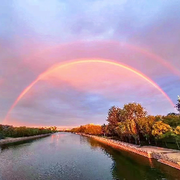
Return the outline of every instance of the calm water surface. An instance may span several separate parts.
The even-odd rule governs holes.
[[[180,171],[174,169],[154,161],[150,161],[146,158],[130,153],[116,150],[110,147],[100,143],[92,139],[69,133],[57,133],[48,137],[24,143],[5,146],[1,146],[0,157],[0,180],[117,180],[115,179],[124,180],[180,180]]]

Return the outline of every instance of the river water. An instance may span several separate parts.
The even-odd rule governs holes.
[[[180,180],[180,171],[176,170],[165,165],[161,164],[156,161],[149,161],[148,159],[132,153],[117,150],[93,140],[93,139],[69,133],[56,133],[48,137],[35,140],[24,143],[2,146],[0,154],[0,180],[118,180],[176,180]]]

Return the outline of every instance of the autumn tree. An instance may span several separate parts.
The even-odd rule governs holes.
[[[114,136],[115,134],[116,136],[116,132],[115,129],[118,125],[119,120],[119,116],[121,112],[121,109],[117,107],[114,106],[109,109],[107,120],[108,122],[108,129],[110,134]]]
[[[133,135],[134,139],[135,137],[135,141],[138,140],[139,142],[139,144],[141,144],[140,137],[140,126],[139,124],[140,120],[146,117],[147,113],[143,107],[139,104],[135,103],[131,103],[124,105],[124,106],[121,112],[120,117],[119,117],[121,121],[127,121],[127,120],[132,124],[128,127],[131,127],[131,132],[135,133]]]
[[[148,141],[149,144],[151,144],[151,141],[150,140],[152,136],[153,125],[156,121],[156,117],[154,116],[150,116],[150,115],[146,117],[140,119],[139,122],[138,122],[141,134],[145,137],[146,141]]]
[[[178,135],[180,135],[180,126],[177,126],[175,130],[175,133]]]
[[[156,122],[153,126],[153,128],[152,132],[153,136],[154,136],[158,139],[162,139],[163,135],[167,133],[168,132],[172,131],[172,127],[171,129],[170,125],[166,124],[161,121]]]

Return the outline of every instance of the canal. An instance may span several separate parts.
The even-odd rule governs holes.
[[[146,158],[140,156],[132,153],[117,150],[93,140],[93,139],[69,133],[64,133],[62,132],[51,135],[51,136],[27,142],[2,146],[0,152],[0,180],[118,180],[116,179],[123,180],[180,180],[180,171],[159,163],[155,160],[151,161]]]

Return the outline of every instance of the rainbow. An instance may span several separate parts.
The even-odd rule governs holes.
[[[112,41],[113,40],[109,41],[104,40],[103,42],[99,41],[100,43],[114,45],[117,47],[125,47],[131,50],[139,53],[159,63],[163,66],[167,68],[169,70],[174,74],[180,77],[180,71],[179,69],[175,67],[170,63],[166,60],[160,56],[146,49],[139,46],[124,42]],[[78,43],[80,44],[84,42],[80,41],[80,42],[75,42],[62,44],[61,46],[53,46],[44,50],[42,50],[35,54],[34,57],[35,58],[37,58],[38,54],[40,55],[53,49],[55,49],[59,48],[63,50],[67,46],[69,50],[69,46],[73,45],[77,46]],[[30,56],[29,54],[28,59],[32,59],[33,57],[31,54]]]
[[[56,71],[66,67],[71,66],[78,64],[89,63],[102,63],[116,66],[122,68],[123,68],[135,74],[141,78],[145,80],[159,91],[170,103],[174,108],[174,104],[172,101],[164,91],[152,80],[140,72],[126,65],[108,60],[96,59],[86,59],[84,60],[77,60],[64,63],[58,64],[45,71],[45,72],[41,74],[28,86],[24,89],[12,105],[7,113],[7,114],[4,120],[2,121],[6,121],[10,113],[17,104],[23,97],[36,83],[44,78],[48,75]]]
[[[165,67],[170,70],[176,75],[179,77],[180,77],[180,73],[179,69],[175,67],[167,61],[160,56],[154,53],[150,52],[147,50],[143,48],[129,44],[126,43],[122,45],[129,47],[128,48],[136,51],[152,59],[153,59],[161,64]]]

